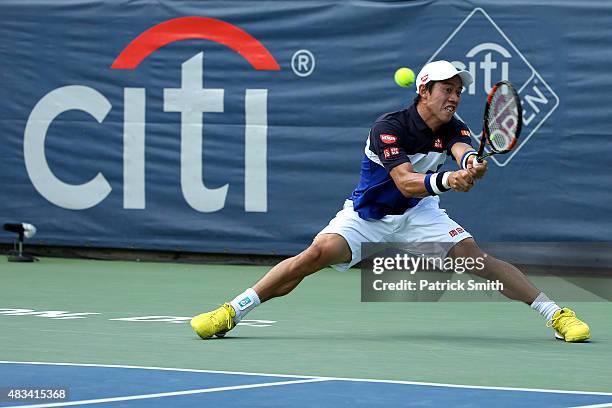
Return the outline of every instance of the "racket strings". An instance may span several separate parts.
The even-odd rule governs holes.
[[[501,84],[496,90],[491,100],[487,120],[488,133],[490,145],[494,151],[501,152],[511,149],[515,142],[519,120],[519,103],[512,92],[506,84]]]

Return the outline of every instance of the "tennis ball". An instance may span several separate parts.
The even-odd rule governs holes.
[[[409,87],[413,84],[415,80],[415,76],[414,72],[410,69],[405,67],[403,67],[396,70],[394,77],[396,84],[402,87]]]

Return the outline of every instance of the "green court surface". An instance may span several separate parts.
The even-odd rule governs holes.
[[[211,309],[251,286],[269,267],[80,260],[45,258],[34,264],[14,264],[1,257],[0,265],[0,360],[107,364],[183,368],[244,372],[395,380],[492,386],[606,392],[612,392],[612,305],[605,301],[568,303],[592,328],[592,342],[572,345],[555,339],[542,318],[523,304],[512,302],[420,302],[362,303],[360,299],[360,274],[357,269],[342,273],[326,269],[308,278],[289,296],[268,302],[255,310],[224,339],[201,340],[192,332],[187,320],[191,316]],[[536,284],[545,291],[549,278],[542,277]],[[69,313],[96,313],[79,315]]]

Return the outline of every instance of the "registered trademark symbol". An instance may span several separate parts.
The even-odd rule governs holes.
[[[295,52],[292,57],[291,62],[293,72],[298,76],[302,77],[306,77],[312,74],[315,68],[315,59],[313,54],[309,51],[305,49],[302,49]]]

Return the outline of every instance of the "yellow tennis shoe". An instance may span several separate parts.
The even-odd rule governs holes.
[[[192,318],[190,322],[192,329],[203,339],[207,339],[215,335],[218,337],[223,337],[227,332],[235,327],[233,317],[235,317],[236,313],[232,306],[228,303],[223,304],[223,305],[211,312],[203,313]]]
[[[576,317],[576,315],[574,311],[568,308],[563,308],[555,312],[551,320],[547,323],[547,327],[552,327],[555,331],[555,336],[557,339],[564,340],[567,342],[579,342],[584,341],[590,338],[590,330],[588,325]]]

